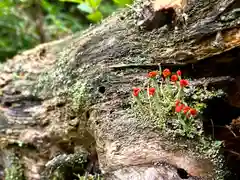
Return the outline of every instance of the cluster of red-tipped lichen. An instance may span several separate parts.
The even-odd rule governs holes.
[[[195,117],[197,114],[197,110],[186,105],[180,102],[180,100],[176,100],[175,107],[175,112],[178,113],[183,113],[187,118],[191,117]]]
[[[159,125],[163,127],[166,123],[167,116],[171,114],[172,116],[177,117],[179,123],[179,127],[183,130],[184,134],[189,134],[194,127],[194,121],[190,121],[188,120],[197,117],[198,112],[195,107],[190,106],[184,101],[186,89],[189,85],[189,81],[183,78],[180,70],[174,73],[168,69],[164,69],[162,72],[160,68],[160,71],[152,71],[147,74],[147,79],[148,81],[143,88],[135,87],[133,89],[133,96],[138,106],[137,110],[144,114],[147,113],[148,115],[155,116],[155,119],[159,119]]]
[[[141,91],[141,88],[139,88],[135,87],[134,89],[133,87],[133,96],[137,97]],[[151,88],[147,88],[147,91],[149,96],[153,96],[155,93],[156,89],[152,87]]]
[[[168,69],[164,69],[161,75],[165,79],[170,77],[170,80],[175,83],[175,82],[179,81],[180,87],[183,87],[181,88],[188,86],[189,84],[188,80],[184,79],[181,79],[182,72],[179,70],[175,73],[177,74],[172,74],[170,70]],[[158,75],[160,74],[156,71],[152,71],[148,73],[148,78],[156,78],[157,74]],[[141,88],[135,87],[133,89],[133,96],[137,97],[141,91]],[[155,93],[156,89],[153,87],[151,87],[147,89],[148,94],[151,96],[153,96]]]

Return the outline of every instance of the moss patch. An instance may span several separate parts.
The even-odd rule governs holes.
[[[18,157],[14,156],[12,156],[10,162],[11,160],[11,165],[7,168],[5,170],[5,180],[25,180],[24,173],[24,168],[22,164],[21,163],[21,162]]]

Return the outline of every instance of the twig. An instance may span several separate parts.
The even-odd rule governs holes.
[[[240,157],[240,154],[234,151],[230,150],[224,150],[231,153]]]
[[[212,120],[213,119],[210,119],[212,127],[212,131],[213,137],[214,139],[214,124]]]
[[[230,128],[227,124],[226,127],[234,136],[235,137],[237,137],[237,135],[232,131],[231,126]]]

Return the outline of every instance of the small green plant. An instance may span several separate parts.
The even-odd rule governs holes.
[[[198,108],[203,106],[200,106],[196,103],[191,102],[191,106],[186,102],[185,93],[190,85],[188,80],[182,78],[182,73],[179,69],[176,73],[172,73],[169,69],[165,69],[161,72],[161,66],[159,71],[153,71],[148,73],[147,81],[142,88],[134,87],[133,90],[134,106],[137,111],[142,115],[150,117],[155,120],[160,128],[164,129],[171,124],[171,127],[179,134],[192,138],[197,135],[202,131],[198,131],[199,127],[196,119],[198,115]]]
[[[123,7],[126,5],[129,5],[133,3],[133,0],[114,0],[112,1],[118,5],[118,6]]]

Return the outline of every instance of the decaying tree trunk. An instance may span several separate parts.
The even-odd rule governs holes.
[[[175,69],[181,68],[184,74],[196,79],[196,83],[222,88],[228,93],[228,99],[226,103],[237,109],[240,105],[238,96],[240,29],[240,0],[179,0],[168,6],[157,0],[151,3],[147,2],[136,2],[132,7],[119,12],[103,21],[100,25],[94,26],[84,32],[57,42],[41,45],[33,50],[25,52],[4,63],[0,70],[1,104],[0,123],[1,131],[0,141],[1,147],[1,164],[4,168],[13,169],[14,164],[10,157],[18,158],[18,166],[22,165],[27,179],[43,179],[60,166],[68,167],[70,173],[64,173],[65,180],[73,178],[73,173],[83,173],[79,169],[73,168],[74,164],[85,164],[88,172],[96,172],[100,169],[105,179],[119,179],[123,180],[132,179],[160,180],[194,179],[221,179],[226,164],[219,161],[221,156],[211,156],[198,151],[196,142],[189,140],[168,138],[149,121],[136,118],[129,109],[131,101],[131,88],[142,81],[149,70],[156,70],[160,62],[163,67]],[[209,119],[214,119],[215,115],[210,113]],[[237,118],[237,114],[228,118]],[[230,124],[226,122],[220,125]]]

